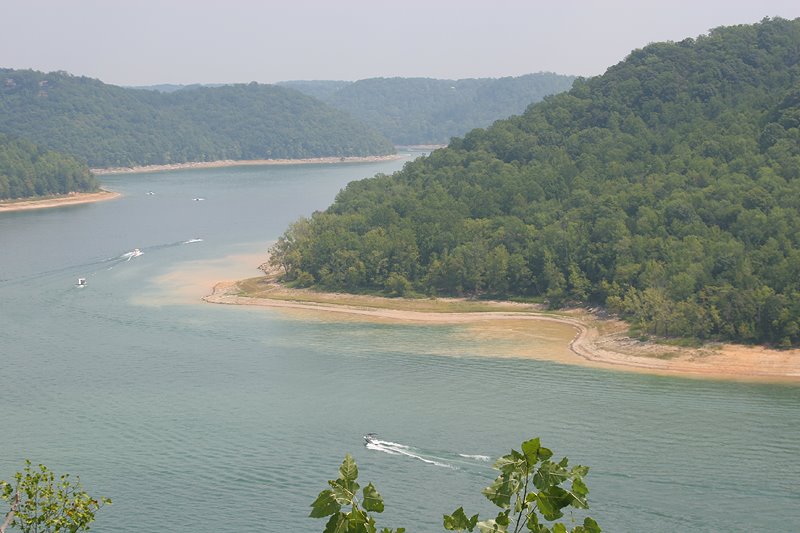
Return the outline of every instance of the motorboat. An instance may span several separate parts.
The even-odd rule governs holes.
[[[365,444],[375,444],[378,439],[378,437],[377,433],[368,433],[363,436],[363,437],[365,441]]]
[[[77,281],[76,286],[80,288],[82,288],[86,286],[87,285],[86,280],[86,278],[78,278]]]
[[[143,255],[143,253],[140,249],[136,248],[134,250],[123,255],[122,257],[127,258],[126,260],[129,261],[133,258]]]

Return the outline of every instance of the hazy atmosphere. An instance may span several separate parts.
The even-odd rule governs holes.
[[[0,533],[166,531],[391,533],[449,531],[616,533],[800,531],[800,29],[800,0],[549,0],[0,0],[0,478]]]
[[[800,3],[793,0],[676,1],[658,2],[619,0],[600,2],[570,0],[558,2],[511,0],[488,1],[465,0],[382,2],[360,0],[279,2],[188,0],[113,2],[101,0],[3,0],[0,11],[5,27],[0,37],[0,65],[7,68],[30,68],[43,71],[62,70],[122,85],[169,83],[272,82],[294,79],[336,79],[351,80],[385,76],[454,78],[514,76],[531,72],[546,71],[587,76],[601,74],[609,66],[621,61],[629,51],[652,42],[696,36],[716,26],[756,22],[766,16],[800,17]]]

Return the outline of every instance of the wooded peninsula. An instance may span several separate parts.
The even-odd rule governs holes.
[[[635,51],[600,77],[577,80],[571,90],[530,107],[524,114],[472,132],[394,174],[350,183],[327,210],[295,222],[272,248],[272,263],[284,270],[284,280],[296,286],[313,286],[328,290],[406,295],[459,295],[541,300],[556,308],[573,302],[602,304],[628,318],[636,333],[767,344],[785,347],[800,345],[800,56],[800,20],[765,19],[759,24],[718,28],[696,39],[654,44]]]
[[[13,138],[0,134],[0,200],[57,195],[63,195],[74,192],[94,192],[100,189],[98,183],[85,164],[68,155],[45,149],[28,141]]]

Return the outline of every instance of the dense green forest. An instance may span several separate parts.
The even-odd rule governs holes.
[[[0,200],[64,194],[72,192],[88,192],[98,190],[98,184],[86,165],[67,155],[44,149],[28,141],[16,139],[0,134]]]
[[[445,144],[454,136],[460,136],[475,128],[489,126],[496,120],[521,113],[532,103],[542,100],[546,96],[570,89],[575,77],[548,73],[537,73],[517,77],[447,80],[424,78],[377,78],[361,80],[353,83],[329,81],[289,82],[280,83],[321,99],[374,127],[395,144]]]
[[[213,87],[199,87],[166,93],[113,86],[96,80],[57,72],[45,74],[40,72],[0,69],[0,132],[26,138],[43,146],[67,153],[86,161],[93,167],[122,166],[230,159],[288,158],[378,155],[393,153],[393,145],[378,133],[345,113],[306,95],[287,88],[253,83]]]
[[[521,115],[469,133],[427,157],[407,164],[401,172],[348,184],[328,209],[293,224],[274,246],[272,262],[285,268],[285,280],[337,290],[543,298],[555,307],[572,302],[599,302],[627,317],[641,333],[799,346],[800,342],[800,20],[766,19],[754,25],[719,28],[695,39],[653,44],[635,51],[600,77],[577,81],[570,92],[547,98]]]
[[[299,91],[313,97],[327,102],[335,93],[356,82],[349,81],[329,80],[293,80],[291,81],[285,81],[277,82],[276,85],[288,87]]]

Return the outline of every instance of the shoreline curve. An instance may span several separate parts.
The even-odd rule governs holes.
[[[0,213],[9,212],[14,212],[41,209],[48,209],[110,200],[122,197],[121,193],[104,189],[99,190],[101,191],[89,193],[71,193],[67,195],[52,197],[19,199],[6,202],[0,202]]]
[[[218,282],[214,285],[211,294],[201,298],[207,303],[305,310],[329,313],[344,313],[365,318],[418,322],[429,324],[470,324],[498,320],[526,320],[556,322],[569,325],[577,331],[567,347],[576,356],[573,362],[556,358],[550,359],[563,363],[667,376],[739,381],[800,384],[800,350],[779,351],[765,348],[735,345],[709,345],[698,348],[686,348],[639,341],[627,336],[627,326],[620,321],[600,316],[585,310],[571,310],[566,314],[547,313],[525,304],[501,303],[503,307],[520,306],[520,311],[499,310],[495,311],[445,312],[418,311],[291,299],[292,290],[299,296],[309,294],[303,289],[288,289],[271,280],[267,283],[279,288],[283,297],[279,299],[263,295],[248,296],[240,284],[251,280]],[[366,295],[366,299],[390,300]]]
[[[127,167],[94,168],[90,171],[97,175],[106,175],[129,174],[191,169],[222,168],[244,166],[293,165],[314,164],[336,164],[359,163],[371,163],[400,160],[408,156],[400,154],[391,154],[380,156],[361,156],[327,157],[292,159],[267,159],[245,160],[222,160],[202,162],[189,162],[168,164],[146,165]]]

